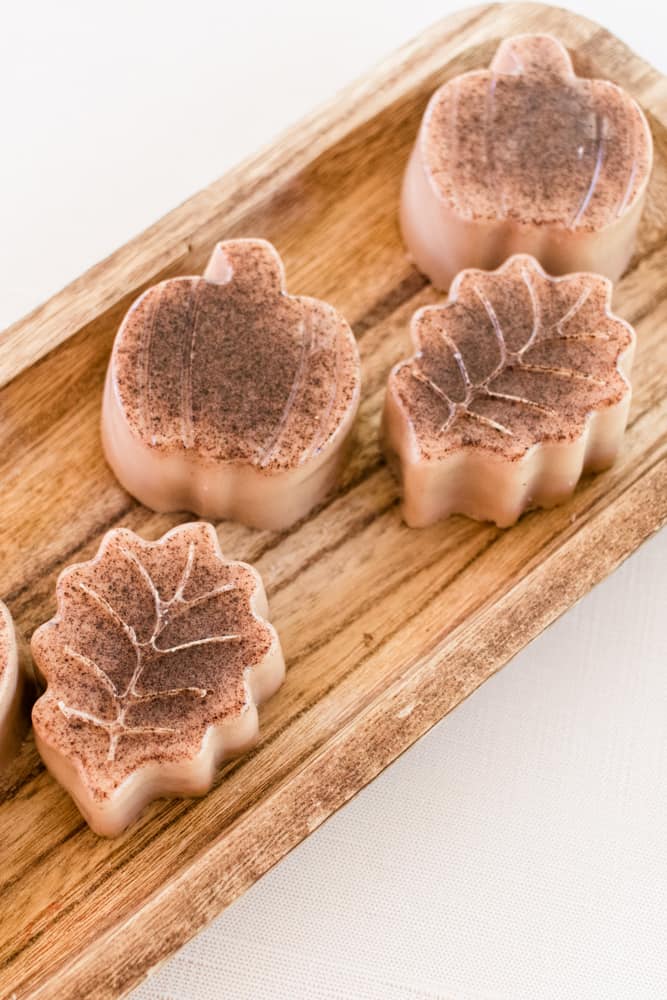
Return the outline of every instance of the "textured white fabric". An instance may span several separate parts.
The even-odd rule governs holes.
[[[498,674],[139,988],[133,1000],[661,1000],[667,997],[667,644],[664,621],[667,592],[667,533],[662,534]],[[320,4],[298,0],[245,0],[237,5],[215,0],[117,0],[111,6],[66,0],[56,4],[5,4],[0,39],[0,128],[5,154],[0,159],[1,328],[278,132],[431,22],[460,6],[463,0],[364,0]],[[581,0],[570,5],[603,22],[665,72],[666,8],[652,0]]]

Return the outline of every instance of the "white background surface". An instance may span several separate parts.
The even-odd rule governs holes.
[[[276,868],[139,989],[134,1000],[576,1000],[661,1000],[667,996],[667,644],[664,621],[667,592],[667,534],[662,534],[542,636]],[[294,121],[414,34],[460,4],[419,0],[399,4],[338,0],[334,4],[209,0],[199,2],[11,3],[0,0],[0,275],[0,327],[10,322]],[[649,0],[618,4],[583,1],[572,6],[605,24],[666,73],[665,15]]]

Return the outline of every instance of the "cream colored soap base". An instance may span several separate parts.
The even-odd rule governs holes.
[[[469,267],[494,268],[513,253],[526,252],[536,256],[551,274],[591,270],[617,280],[630,261],[652,164],[652,137],[646,120],[637,103],[613,83],[576,77],[566,48],[550,35],[522,35],[503,40],[488,70],[471,71],[447,82],[432,96],[410,157],[403,184],[400,213],[402,233],[411,257],[437,288],[446,289],[458,271]]]
[[[253,527],[281,530],[303,517],[330,492],[338,477],[359,401],[360,375],[357,345],[347,322],[329,305],[314,299],[286,294],[282,262],[272,245],[262,240],[231,240],[217,245],[203,277],[173,278],[147,290],[131,308],[119,329],[108,370],[103,403],[102,436],[107,460],[125,489],[156,511],[192,510],[211,519],[232,518]]]
[[[583,472],[599,472],[612,464],[620,446],[628,415],[631,394],[629,380],[635,342],[634,330],[610,312],[611,283],[601,276],[581,273],[552,279],[531,256],[517,254],[494,273],[468,269],[456,277],[446,304],[418,310],[410,326],[416,353],[391,371],[385,400],[383,434],[388,459],[402,480],[404,518],[410,526],[425,526],[456,512],[510,527],[527,508],[553,506],[569,498]]]
[[[33,683],[28,651],[16,630],[8,608],[0,601],[0,774],[6,769],[15,755],[28,728],[29,722],[29,704],[32,694]]]
[[[57,583],[58,614],[35,632],[32,641],[33,656],[48,688],[32,709],[36,745],[49,770],[71,795],[91,828],[101,835],[114,836],[123,831],[152,799],[162,796],[202,795],[210,789],[220,761],[254,746],[259,736],[257,706],[275,692],[284,678],[284,663],[277,634],[265,619],[269,608],[258,572],[244,563],[224,561],[212,525],[193,523],[173,529],[156,542],[145,542],[127,528],[108,531],[94,560],[67,568]]]

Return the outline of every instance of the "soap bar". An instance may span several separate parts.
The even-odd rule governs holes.
[[[156,511],[191,510],[210,519],[231,518],[257,528],[284,529],[302,517],[327,494],[336,480],[359,402],[360,370],[356,341],[345,319],[331,306],[315,299],[286,294],[282,261],[273,246],[264,240],[239,239],[218,243],[203,277],[172,278],[148,289],[131,307],[117,334],[108,371],[103,405],[102,434],[107,460],[125,489]]]
[[[106,533],[96,558],[63,570],[57,584],[57,615],[33,634],[32,649],[35,662],[48,687],[32,709],[36,746],[49,770],[71,795],[90,826],[100,835],[117,836],[155,797],[201,795],[210,788],[220,760],[251,748],[259,736],[257,706],[276,691],[284,678],[284,662],[277,634],[267,621],[268,607],[261,579],[252,566],[223,559],[213,526],[199,521],[173,529],[156,542],[147,542],[125,528]]]
[[[652,164],[652,137],[642,110],[630,96],[611,82],[576,77],[566,48],[550,35],[522,35],[503,40],[488,70],[474,71],[455,77],[435,92],[427,108],[404,178],[401,205],[401,225],[405,242],[418,268],[439,288],[446,289],[457,272],[466,267],[494,268],[514,252],[531,253],[553,274],[592,270],[616,280],[629,263]]]
[[[28,728],[29,720],[29,702],[33,687],[32,677],[27,650],[16,630],[8,608],[0,601],[0,773],[6,768],[15,754]]]
[[[583,471],[601,471],[614,462],[627,420],[631,394],[629,380],[635,342],[633,328],[610,312],[612,284],[601,276],[583,273],[550,278],[529,255],[515,255],[497,271],[466,270],[456,277],[446,303],[419,309],[413,316],[410,329],[416,353],[392,369],[386,394],[383,421],[385,448],[403,483],[405,521],[412,526],[424,526],[455,512],[509,527],[527,508],[553,506],[571,495]]]

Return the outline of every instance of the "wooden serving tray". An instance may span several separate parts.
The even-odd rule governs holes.
[[[127,306],[144,287],[167,276],[200,272],[216,239],[252,234],[272,239],[285,259],[290,290],[328,299],[350,319],[360,343],[364,383],[357,446],[338,495],[288,534],[270,534],[223,522],[218,530],[225,554],[254,562],[264,577],[289,668],[285,687],[261,712],[263,738],[255,752],[225,766],[207,798],[156,802],[122,838],[106,842],[91,833],[66,795],[43,769],[29,738],[8,781],[0,808],[0,997],[113,997],[125,992],[243,891],[654,532],[667,518],[667,333],[667,81],[607,32],[577,16],[531,3],[470,9],[442,21],[264,152],[197,195],[3,334],[0,344],[1,591],[26,635],[53,613],[55,577],[66,564],[91,557],[105,529],[122,523],[152,538],[187,517],[155,515],[125,495],[102,460],[98,426],[103,378],[114,333]],[[638,98],[648,115],[655,141],[656,163],[636,256],[616,290],[615,309],[638,328],[633,407],[621,459],[610,472],[584,481],[566,507],[528,514],[509,532],[457,516],[428,530],[409,530],[400,521],[396,487],[378,452],[378,423],[387,371],[408,352],[407,323],[414,308],[439,298],[406,260],[397,232],[396,211],[400,179],[427,98],[439,83],[456,74],[488,63],[501,37],[521,31],[553,31],[571,48],[579,73],[614,79]]]

